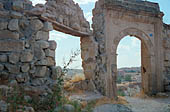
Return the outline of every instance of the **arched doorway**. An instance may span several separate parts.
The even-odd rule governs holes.
[[[125,96],[129,97],[134,96],[141,92],[141,42],[138,38],[131,36],[127,36],[122,39],[121,40],[118,45],[117,52],[117,92],[118,96]]]
[[[128,28],[123,30],[122,30],[116,38],[114,38],[113,42],[113,49],[112,53],[114,53],[112,58],[113,62],[113,65],[116,65],[111,67],[112,71],[115,76],[113,78],[113,90],[115,95],[117,96],[117,87],[115,83],[116,82],[117,74],[117,56],[116,52],[119,44],[121,40],[125,37],[129,35],[129,36],[133,36],[141,40],[141,69],[142,83],[141,88],[143,92],[149,95],[154,94],[156,92],[154,86],[155,80],[156,82],[153,71],[154,69],[154,64],[152,63],[154,59],[153,48],[152,42],[151,41],[147,35],[143,32],[135,28]]]

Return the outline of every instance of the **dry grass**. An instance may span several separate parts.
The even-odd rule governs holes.
[[[69,81],[72,83],[81,82],[79,81],[85,80],[85,78],[84,74],[77,74]]]
[[[128,103],[125,98],[126,97],[123,97],[119,96],[117,102],[116,100],[105,97],[99,100],[97,100],[96,105],[97,106],[105,104],[125,104],[123,105],[127,104],[128,104]]]

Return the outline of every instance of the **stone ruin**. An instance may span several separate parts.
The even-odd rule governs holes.
[[[163,14],[160,10],[158,4],[150,2],[138,0],[100,0],[96,2],[95,8],[93,11],[93,23],[92,25],[93,31],[90,30],[90,26],[84,17],[83,12],[80,8],[79,5],[74,3],[73,0],[46,0],[46,5],[38,4],[34,7],[29,0],[0,0],[0,85],[7,85],[11,86],[15,85],[19,85],[23,86],[24,90],[35,94],[42,95],[51,92],[56,83],[55,81],[57,76],[61,74],[61,67],[55,67],[55,51],[57,44],[53,41],[49,41],[49,31],[54,30],[52,29],[81,38],[81,55],[83,62],[82,62],[86,79],[83,83],[88,87],[83,89],[96,90],[102,94],[112,98],[117,98],[116,90],[117,62],[117,57],[116,52],[119,41],[127,35],[134,36],[140,39],[142,44],[142,89],[145,93],[151,95],[159,92],[170,91],[170,25],[164,24],[162,20]]]

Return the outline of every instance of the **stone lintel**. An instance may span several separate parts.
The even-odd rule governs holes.
[[[46,17],[41,16],[41,18],[42,20],[51,22],[53,24],[53,28],[58,31],[68,34],[79,37],[90,37],[88,36],[93,35],[88,33],[75,30],[69,27],[59,23]]]
[[[0,51],[19,51],[24,49],[24,42],[19,40],[0,40]]]

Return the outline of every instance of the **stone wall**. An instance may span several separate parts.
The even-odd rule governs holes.
[[[95,74],[93,78],[93,80],[97,90],[101,93],[105,95],[106,88],[105,87],[105,76],[107,71],[106,62],[107,61],[105,45],[105,29],[104,25],[105,27],[104,15],[104,11],[102,7],[101,7],[104,1],[105,0],[99,0],[101,1],[97,1],[95,5],[95,9],[93,9],[93,23],[92,25],[94,38],[96,42],[97,44],[98,42],[98,49],[96,59],[96,63],[97,65],[95,69]]]
[[[164,68],[165,66],[164,71],[164,79],[165,89],[166,91],[170,91],[170,25],[164,24],[163,35],[164,47],[163,45],[164,49]]]
[[[34,8],[29,0],[0,0],[0,85],[9,85],[14,84],[20,85],[27,91],[31,93],[36,93],[41,95],[52,91],[53,87],[56,83],[56,79],[58,75],[61,75],[61,68],[55,66],[55,50],[57,46],[56,41],[49,41],[49,31],[55,30],[63,32],[75,36],[79,36],[81,39],[81,54],[83,61],[83,66],[86,78],[86,83],[93,85],[92,78],[96,68],[95,59],[97,48],[97,46],[91,33],[89,22],[87,22],[80,7],[71,0],[47,0],[47,3],[45,5],[41,4],[37,4]]]
[[[11,85],[15,84],[20,85],[27,91],[39,94],[44,94],[50,92],[55,83],[56,77],[55,57],[56,41],[49,41],[49,31],[53,30],[53,26],[50,22],[41,20],[38,16],[33,16],[28,14],[27,11],[31,10],[33,7],[31,2],[27,0],[0,0],[0,85]],[[62,69],[58,67],[58,70]]]

